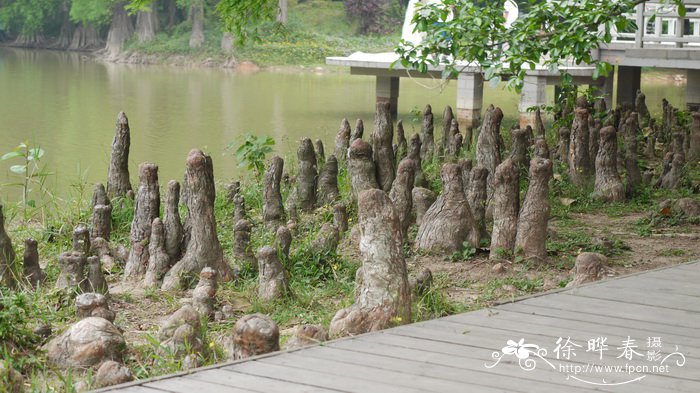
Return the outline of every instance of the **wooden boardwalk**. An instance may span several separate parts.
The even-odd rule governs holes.
[[[700,392],[700,261],[530,297],[487,309],[404,326],[293,351],[271,354],[244,361],[224,364],[180,374],[108,388],[102,391],[126,393],[277,392],[351,391],[356,392],[572,392]]]

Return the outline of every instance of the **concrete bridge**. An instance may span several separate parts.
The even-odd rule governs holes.
[[[593,58],[613,64],[616,68],[607,78],[592,79],[594,67],[586,65],[566,65],[560,68],[570,73],[577,85],[597,86],[604,95],[609,108],[614,107],[612,98],[616,97],[615,103],[633,102],[637,91],[640,87],[642,67],[650,67],[683,70],[687,73],[686,104],[689,109],[700,109],[700,0],[684,1],[687,11],[684,17],[680,16],[675,7],[665,6],[658,1],[651,1],[638,5],[635,13],[627,16],[643,28],[630,32],[615,32],[613,42],[597,50]],[[399,77],[422,78],[441,78],[444,66],[431,66],[426,73],[406,69],[398,65],[390,67],[398,57],[395,53],[370,54],[358,52],[347,57],[327,57],[326,64],[350,67],[351,74],[376,76],[376,102],[389,102],[396,112],[399,95]],[[483,72],[479,66],[466,66],[457,77],[457,91],[456,114],[460,124],[466,127],[478,126],[483,106]],[[527,70],[519,106],[521,127],[534,124],[534,113],[526,111],[531,107],[546,104],[546,85],[557,85],[560,81],[560,72],[538,67],[534,70]]]

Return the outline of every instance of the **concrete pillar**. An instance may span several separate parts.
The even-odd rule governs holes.
[[[399,92],[399,77],[377,76],[376,79],[376,103],[385,102],[390,103],[390,109],[393,119],[397,119],[398,102]]]
[[[626,103],[634,105],[637,91],[640,89],[641,77],[641,67],[618,66],[617,75],[617,96],[616,103],[619,105]]]
[[[519,121],[520,127],[524,128],[529,125],[535,128],[535,119],[536,115],[534,111],[528,111],[529,108],[546,104],[546,92],[547,80],[546,76],[530,75],[526,75],[524,79],[524,83],[521,94],[521,99],[519,105],[519,110],[520,114]]]
[[[480,122],[480,116],[483,104],[483,76],[479,73],[459,73],[457,81],[457,91],[456,116],[461,128],[475,128],[479,126]]]
[[[686,101],[686,105],[687,109],[692,111],[696,111],[700,110],[700,70],[692,70],[688,69],[687,72]]]

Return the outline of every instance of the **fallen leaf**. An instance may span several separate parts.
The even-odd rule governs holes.
[[[671,209],[668,207],[664,207],[660,212],[660,214],[667,217],[671,216]]]

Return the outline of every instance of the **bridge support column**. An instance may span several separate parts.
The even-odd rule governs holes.
[[[395,121],[397,119],[399,88],[399,77],[377,76],[376,79],[376,103],[384,103],[388,102],[390,105],[390,111],[393,118]]]
[[[626,103],[634,105],[637,92],[640,88],[641,78],[641,67],[618,66],[617,87],[617,97],[616,101],[617,105],[625,104]]]
[[[480,122],[480,116],[483,104],[483,76],[479,73],[459,73],[457,83],[457,95],[456,114],[458,122],[462,128],[475,128],[479,126]]]
[[[700,70],[692,70],[688,69],[687,72],[686,101],[686,106],[688,110],[692,111],[696,111],[700,110]]]
[[[528,108],[541,105],[546,104],[546,92],[547,80],[546,76],[532,75],[525,75],[524,82],[519,105],[519,110],[520,114],[519,119],[520,128],[524,128],[529,125],[535,128],[535,118],[536,116],[534,111],[528,112]]]

